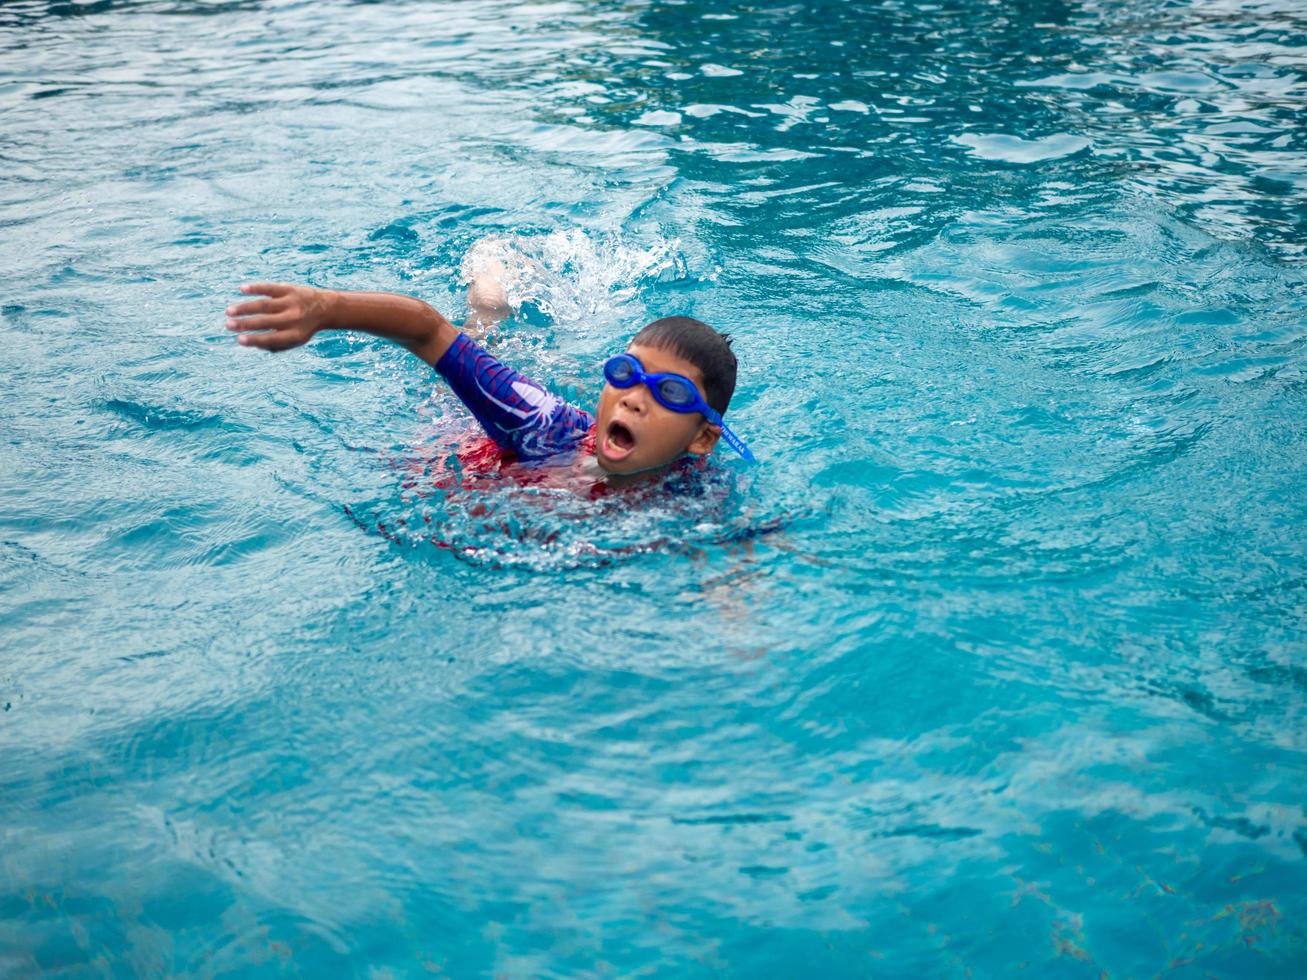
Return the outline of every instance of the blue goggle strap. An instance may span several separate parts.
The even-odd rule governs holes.
[[[722,438],[742,457],[749,463],[757,462],[755,457],[747,447],[721,419],[720,415],[714,412],[717,417],[715,424],[720,426]]]
[[[721,415],[714,409],[706,404],[700,397],[695,408],[702,414],[709,423],[720,428],[722,437],[730,447],[749,463],[755,463],[756,459],[752,453],[742,441],[724,422]]]

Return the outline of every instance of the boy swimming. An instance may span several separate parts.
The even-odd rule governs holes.
[[[526,464],[575,467],[584,475],[614,486],[660,474],[681,459],[708,457],[721,437],[750,462],[754,457],[722,420],[735,388],[737,363],[729,338],[692,317],[668,317],[648,323],[632,338],[625,352],[608,359],[603,368],[606,383],[594,415],[572,405],[497,360],[425,302],[399,294],[342,292],[286,283],[259,283],[240,286],[242,294],[259,297],[228,306],[226,328],[238,333],[238,343],[276,353],[303,345],[321,330],[355,330],[391,340],[411,351],[441,374],[506,457]],[[469,291],[470,314],[464,330],[493,323],[508,311],[497,282],[476,281]]]

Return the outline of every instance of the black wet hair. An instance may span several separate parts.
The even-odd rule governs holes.
[[[684,359],[699,369],[704,379],[704,397],[707,403],[719,413],[725,413],[735,389],[737,372],[737,359],[731,347],[731,338],[694,318],[682,316],[672,316],[653,321],[643,327],[631,340],[631,345],[641,345],[668,352]]]

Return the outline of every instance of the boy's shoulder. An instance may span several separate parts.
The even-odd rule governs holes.
[[[437,370],[499,448],[513,453],[521,460],[542,460],[579,451],[581,442],[594,431],[594,418],[589,413],[569,403],[537,382],[502,362],[461,332],[455,341],[436,364]]]

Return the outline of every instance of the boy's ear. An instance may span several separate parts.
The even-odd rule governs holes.
[[[687,447],[686,451],[694,455],[703,456],[710,454],[719,440],[721,432],[720,428],[705,421]]]

